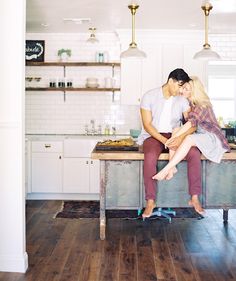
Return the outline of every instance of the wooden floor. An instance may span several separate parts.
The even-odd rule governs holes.
[[[218,210],[207,210],[208,217],[202,220],[192,219],[173,219],[172,223],[159,219],[150,221],[109,219],[107,227],[107,238],[104,242],[99,239],[99,219],[53,219],[54,215],[61,205],[61,201],[27,201],[27,252],[29,256],[29,268],[26,274],[14,273],[0,273],[0,281],[135,281],[152,281],[156,280],[167,281],[217,281],[236,280],[236,210],[229,210],[229,223],[225,226],[222,221],[222,213]]]

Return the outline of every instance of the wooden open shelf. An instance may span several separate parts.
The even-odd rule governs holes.
[[[61,91],[65,92],[72,91],[105,91],[109,92],[120,91],[120,88],[82,88],[63,88],[59,87],[55,88],[49,87],[28,87],[27,86],[26,91]]]
[[[120,63],[118,62],[100,62],[102,63],[96,62],[36,62],[26,61],[26,66],[114,66],[120,66]]]

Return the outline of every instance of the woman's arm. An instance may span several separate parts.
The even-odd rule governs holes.
[[[187,121],[184,125],[180,127],[178,131],[176,133],[175,132],[173,136],[176,137],[177,137],[185,133],[191,128],[192,128],[192,125],[190,121]]]
[[[154,138],[158,140],[164,144],[167,140],[167,138],[166,138],[160,134],[152,124],[152,116],[151,111],[147,110],[141,108],[141,115],[143,126],[146,132],[148,133]]]
[[[165,146],[169,148],[170,149],[176,150],[182,142],[186,136],[192,134],[195,130],[196,132],[196,127],[192,127],[192,125],[190,121],[189,121],[183,125],[170,139],[169,138],[165,144]]]

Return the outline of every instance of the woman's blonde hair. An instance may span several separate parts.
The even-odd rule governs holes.
[[[191,80],[188,82],[191,86],[192,89],[191,94],[190,101],[195,105],[203,107],[211,107],[212,105],[208,96],[206,92],[205,91],[203,84],[201,82],[198,77],[194,76],[190,76]]]

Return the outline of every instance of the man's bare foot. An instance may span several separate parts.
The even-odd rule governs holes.
[[[152,213],[154,208],[156,207],[155,202],[153,199],[149,199],[148,201],[147,199],[146,207],[142,215],[143,218],[147,218],[151,216]]]
[[[197,195],[193,195],[191,199],[189,201],[189,205],[193,207],[194,207],[195,211],[201,215],[204,215],[205,214],[205,210],[202,207]]]
[[[166,180],[170,180],[174,175],[176,172],[177,174],[177,170],[178,171],[176,167],[172,167],[174,168],[170,169],[166,177],[165,178]]]
[[[154,179],[160,181],[165,179],[169,172],[168,170],[162,169],[162,170],[152,177],[152,179]]]

